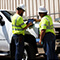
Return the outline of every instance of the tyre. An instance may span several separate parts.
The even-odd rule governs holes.
[[[25,48],[24,50],[24,54],[22,60],[28,60],[28,54]]]
[[[25,42],[30,43],[28,44],[32,45],[33,49],[34,47],[35,53],[35,54],[38,53],[36,41],[35,37],[31,35],[27,34],[25,34]]]
[[[36,57],[35,53],[36,55],[35,50],[31,44],[28,45],[30,46],[25,46],[26,52],[27,52],[27,56],[28,58],[26,59],[31,60],[36,58]]]

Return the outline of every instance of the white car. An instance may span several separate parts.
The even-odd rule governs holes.
[[[0,10],[0,17],[3,17],[1,18],[0,19],[0,51],[9,51],[10,47],[10,45],[9,45],[11,41],[12,35],[12,31],[11,33],[12,29],[11,22],[10,23],[11,19],[10,16],[11,18],[11,16],[8,11]]]
[[[12,17],[12,14],[11,13],[14,13],[10,11],[6,11],[6,10],[0,10],[0,52],[4,52],[11,55],[11,57],[15,55],[15,44],[13,39],[13,34],[12,34],[12,23],[11,23],[11,17]],[[28,59],[29,58],[29,59],[32,59],[35,58],[37,52],[38,53],[38,51],[37,51],[37,45],[36,45],[36,41],[34,36],[30,34],[30,32],[26,33],[26,35],[25,35],[25,42],[24,43],[26,44],[24,45],[24,59]],[[27,29],[28,30],[28,29]],[[27,32],[27,31],[26,31]]]

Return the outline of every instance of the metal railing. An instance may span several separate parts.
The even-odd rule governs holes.
[[[39,19],[39,15],[36,15],[32,16],[27,16],[28,18],[32,18],[37,17],[35,18]],[[49,13],[51,14],[47,14],[51,16],[51,15],[55,15],[54,16],[58,14],[60,15],[60,13]],[[56,21],[54,20],[56,19],[57,20],[58,18],[59,20],[60,18],[59,16],[57,19],[55,18],[52,20]]]

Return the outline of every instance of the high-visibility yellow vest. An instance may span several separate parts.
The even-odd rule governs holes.
[[[42,29],[46,29],[46,33],[49,32],[53,33],[55,35],[53,23],[52,18],[48,15],[47,15],[42,18],[40,23],[39,26],[40,34]]]
[[[23,20],[23,19],[20,15],[16,14],[12,17],[12,33],[15,34],[21,34],[25,35],[25,29],[23,29],[27,26],[26,25]]]

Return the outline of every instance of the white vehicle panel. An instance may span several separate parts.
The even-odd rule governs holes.
[[[3,26],[0,25],[0,51],[9,51],[10,46],[9,45],[11,40],[12,30],[11,22],[9,22],[5,16],[0,12],[0,14],[3,18],[3,21],[5,21],[5,25]]]

